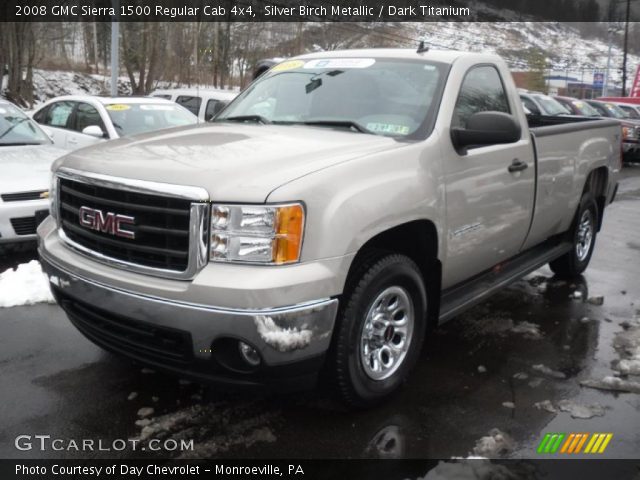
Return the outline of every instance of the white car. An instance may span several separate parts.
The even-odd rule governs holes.
[[[161,129],[188,125],[197,123],[197,117],[187,110],[172,102],[157,98],[137,97],[104,97],[88,96],[61,96],[48,101],[33,114],[33,119],[42,125],[57,146],[71,150],[91,145],[104,140],[113,139]]]
[[[48,193],[50,182],[50,169],[53,161],[65,154],[64,150],[54,147],[52,141],[44,131],[20,109],[9,102],[0,98],[0,247],[16,243],[36,240],[37,216],[40,220],[47,216],[49,206]]]
[[[193,113],[198,116],[199,120],[206,122],[210,120],[240,93],[226,90],[210,89],[193,89],[175,89],[157,90],[151,93],[151,97],[170,100],[186,108]]]

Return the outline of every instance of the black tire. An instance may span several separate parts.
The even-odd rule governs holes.
[[[418,266],[409,258],[403,255],[380,252],[374,252],[360,259],[348,281],[339,311],[326,373],[333,381],[340,399],[350,407],[365,408],[383,401],[399,388],[418,359],[424,339],[427,320],[427,296],[423,278]],[[369,340],[363,340],[365,324],[371,326],[375,321],[367,322],[368,314],[376,308],[382,309],[386,298],[379,295],[391,295],[383,321],[388,321],[389,326],[376,330],[382,333]],[[394,354],[386,356],[387,360],[395,358],[398,364],[384,372],[372,373],[372,364],[366,367],[362,358],[369,348],[381,348],[380,358],[369,352],[369,358],[378,357],[381,361],[371,360],[384,370],[384,349]],[[378,342],[389,342],[379,347],[363,346],[363,342]],[[405,341],[401,342],[403,326],[395,327],[403,322],[403,314],[407,320],[404,336]],[[396,307],[392,305],[394,292],[398,294]],[[388,374],[388,377],[376,379],[370,376]],[[405,352],[399,355],[397,350],[389,350],[400,347]],[[411,314],[413,318],[412,328],[408,327]]]
[[[572,247],[570,251],[549,264],[552,271],[557,275],[564,278],[570,278],[579,276],[585,271],[590,261],[595,246],[598,226],[599,222],[599,210],[594,197],[590,192],[585,192],[583,195],[571,229]],[[585,244],[584,229],[585,222],[589,223],[591,239],[587,249]]]

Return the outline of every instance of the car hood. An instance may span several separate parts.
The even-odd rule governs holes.
[[[50,185],[50,176],[51,166],[54,161],[65,154],[65,150],[48,145],[30,145],[28,146],[0,146],[0,193],[14,193],[38,190],[48,190]]]
[[[143,180],[182,185],[203,187],[208,190],[211,199],[218,201],[263,202],[274,189],[297,178],[358,157],[407,145],[392,138],[322,127],[263,125],[217,123],[169,130],[110,141],[75,151],[64,158],[55,167],[64,166],[82,171]]]

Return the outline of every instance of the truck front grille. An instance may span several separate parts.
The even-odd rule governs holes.
[[[44,198],[43,195],[47,192],[43,190],[35,191],[13,193],[9,193],[0,195],[0,198],[5,202],[10,202],[32,200],[38,200]]]
[[[85,248],[102,256],[135,265],[178,272],[186,272],[189,263],[190,225],[191,201],[179,198],[121,190],[59,177],[59,215],[61,226],[68,239]],[[133,225],[127,225],[127,229],[136,235],[133,239],[115,235],[111,232],[90,229],[80,224],[79,211],[81,207],[98,210],[105,215],[109,213],[133,217]]]
[[[138,321],[111,313],[89,304],[77,300],[65,294],[60,290],[54,287],[54,294],[71,321],[86,337],[105,348],[118,352],[130,354],[143,359],[155,360],[174,365],[186,364],[192,360],[193,354],[191,337],[188,332]]]
[[[16,234],[20,236],[25,235],[31,235],[36,234],[36,219],[34,215],[30,217],[26,217],[14,218],[10,219],[11,224]]]

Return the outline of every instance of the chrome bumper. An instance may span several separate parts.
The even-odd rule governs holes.
[[[42,265],[54,290],[67,297],[102,310],[117,317],[184,332],[190,334],[194,360],[207,361],[212,360],[212,345],[218,339],[231,339],[243,341],[254,347],[260,354],[264,366],[280,366],[321,356],[329,347],[338,305],[337,299],[324,299],[303,304],[271,309],[233,309],[186,303],[141,294],[111,287],[71,273],[59,265],[40,248]]]

